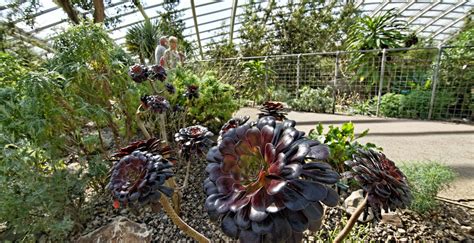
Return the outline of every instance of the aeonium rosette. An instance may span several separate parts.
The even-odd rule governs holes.
[[[118,208],[120,205],[131,206],[143,205],[160,199],[162,193],[169,197],[173,194],[173,189],[165,186],[165,181],[174,175],[171,167],[174,160],[171,156],[171,152],[170,147],[158,139],[154,138],[146,140],[137,141],[121,149],[111,157],[115,161],[110,172],[110,181],[107,187],[112,193],[114,200],[114,207]]]
[[[382,153],[370,149],[368,150],[360,150],[355,154],[353,156],[353,160],[344,162],[354,171],[344,173],[346,174],[344,176],[354,178],[361,185],[364,191],[368,194],[367,201],[374,213],[376,219],[381,219],[381,208],[388,212],[390,210],[395,210],[398,208],[404,208],[410,204],[412,197],[410,188],[406,177],[396,166],[394,162],[389,159]]]
[[[212,220],[221,218],[221,227],[225,234],[233,238],[246,242],[274,241],[283,242],[290,240],[301,240],[303,231],[309,229],[314,231],[320,228],[323,214],[323,204],[334,207],[338,201],[338,194],[327,185],[335,184],[340,177],[325,161],[330,153],[327,146],[304,137],[304,133],[295,129],[295,121],[289,120],[278,124],[274,117],[264,117],[255,122],[242,124],[225,132],[219,145],[211,148],[207,155],[208,165],[206,169],[208,176],[204,183],[204,188],[207,195],[205,206]]]
[[[170,110],[170,104],[168,100],[167,101],[165,97],[158,95],[145,95],[141,97],[141,101],[142,105],[145,109],[150,110],[154,112],[161,113],[159,114],[166,112],[169,108]]]
[[[147,67],[144,65],[136,64],[131,66],[130,66],[128,74],[132,79],[134,81],[138,83],[142,83],[142,82],[146,81],[149,75],[149,71]]]
[[[175,133],[175,140],[179,145],[180,151],[187,160],[191,154],[195,154],[199,156],[201,155],[205,155],[210,147],[215,143],[210,139],[214,134],[205,127],[200,125],[188,126],[190,127],[181,128],[178,133]]]

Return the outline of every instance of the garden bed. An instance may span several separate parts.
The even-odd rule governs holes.
[[[370,223],[356,225],[348,239],[360,241],[365,240],[371,240],[427,241],[450,240],[448,241],[474,240],[473,224],[474,210],[469,210],[463,207],[441,202],[439,209],[428,215],[420,215],[415,212],[408,210],[401,211],[401,220],[403,227],[396,227],[392,225],[380,223],[376,224]],[[152,234],[152,241],[167,242],[173,241],[188,242],[193,240],[188,237],[175,225],[163,211],[154,214],[149,207],[144,207],[139,217],[133,214],[126,208],[113,209],[112,200],[108,193],[92,197],[90,200],[90,208],[93,212],[94,217],[85,225],[82,234],[86,234],[100,227],[109,223],[117,216],[124,216],[135,222],[145,223]],[[207,164],[203,161],[191,164],[191,173],[188,187],[184,189],[181,210],[181,216],[184,221],[214,242],[231,240],[222,233],[219,224],[210,221],[204,206],[206,196],[204,192],[202,183],[206,177],[205,168]],[[321,231],[313,233],[309,232],[305,233],[304,241],[308,242],[332,240],[339,230],[342,222],[347,222],[342,208],[338,206],[327,210]],[[186,164],[178,164],[175,168],[177,184],[182,184]],[[79,235],[73,235],[72,240],[78,239]],[[342,198],[348,195],[342,193]]]

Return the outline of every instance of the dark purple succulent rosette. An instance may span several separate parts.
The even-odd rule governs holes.
[[[222,136],[232,128],[236,128],[241,125],[245,123],[249,120],[250,117],[249,116],[245,116],[243,117],[235,117],[228,120],[222,127],[219,133],[218,142],[219,144],[221,140],[222,142]]]
[[[188,84],[187,89],[184,95],[184,96],[191,100],[194,99],[198,99],[199,97],[199,86],[195,85],[189,85]]]
[[[107,187],[112,193],[113,198],[123,205],[131,207],[142,205],[158,200],[162,193],[169,197],[173,194],[173,189],[163,185],[166,180],[174,175],[171,168],[173,159],[170,156],[171,152],[170,148],[157,138],[135,142],[126,147],[120,149],[117,153],[112,156],[114,163],[110,172],[110,181]]]
[[[185,128],[181,128],[178,133],[175,134],[175,140],[179,145],[182,153],[187,159],[192,154],[202,155],[207,153],[208,149],[215,143],[210,138],[215,135],[205,127],[200,125],[190,126]]]
[[[141,83],[147,80],[149,73],[148,74],[148,69],[146,66],[138,64],[132,65],[129,69],[128,75],[132,78],[132,80],[138,83]]]
[[[339,199],[337,192],[328,186],[336,183],[339,179],[339,175],[325,161],[329,155],[329,150],[327,146],[304,137],[304,133],[295,129],[295,121],[289,120],[278,124],[274,117],[264,117],[255,122],[243,124],[235,128],[231,128],[223,134],[222,142],[209,150],[207,157],[208,165],[206,169],[208,176],[204,183],[204,189],[207,195],[205,206],[212,220],[221,219],[221,227],[226,235],[244,242],[284,242],[301,240],[303,231],[308,229],[313,231],[318,230],[321,224],[323,215],[323,208],[322,203],[328,206],[336,206]]]
[[[176,92],[176,90],[174,86],[170,83],[166,83],[165,86],[166,89],[169,94],[175,94]]]
[[[384,209],[385,211],[394,210],[398,208],[404,208],[410,204],[412,197],[410,188],[408,184],[406,176],[396,167],[394,162],[389,159],[382,153],[370,149],[368,150],[358,150],[358,153],[353,155],[353,161],[346,161],[345,164],[352,168],[352,172],[346,172],[343,176],[350,178],[354,178],[362,187],[365,193],[368,193],[368,204],[373,210],[375,218],[380,220],[381,216],[381,209]]]
[[[259,118],[267,116],[270,116],[275,117],[276,120],[281,121],[288,119],[286,117],[287,113],[285,112],[286,110],[282,102],[267,101],[258,109],[262,112],[258,114]]]
[[[145,95],[141,97],[142,106],[146,109],[148,109],[154,112],[160,113],[160,114],[167,111],[170,107],[170,103],[163,96],[157,95]]]
[[[158,80],[162,82],[166,80],[167,76],[165,68],[159,65],[154,65],[149,68],[149,77],[153,80]]]

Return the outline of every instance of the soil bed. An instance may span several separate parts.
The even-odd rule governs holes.
[[[351,232],[355,240],[372,240],[383,241],[387,240],[408,241],[428,241],[447,240],[451,241],[474,240],[474,233],[472,229],[474,225],[474,210],[469,210],[463,207],[441,202],[438,210],[429,215],[422,216],[406,209],[400,212],[403,227],[398,228],[392,225],[386,225],[379,223],[357,224],[358,229]],[[125,216],[138,223],[145,223],[152,232],[154,242],[188,242],[193,240],[188,237],[175,226],[163,211],[152,213],[149,207],[144,207],[140,216],[133,215],[125,208],[114,209],[109,194],[97,196],[91,199],[91,209],[94,213],[94,217],[84,226],[84,231],[80,234],[86,234],[110,222],[117,216]],[[188,187],[183,192],[181,211],[182,219],[214,242],[233,241],[223,234],[218,223],[211,222],[204,207],[206,197],[202,187],[202,184],[206,177],[205,167],[206,163],[202,161],[192,164]],[[341,218],[345,218],[345,214],[340,207],[328,209],[321,230],[315,233],[306,232],[304,242],[327,241],[334,237],[340,224]],[[179,186],[183,182],[186,164],[182,163],[175,166],[175,171],[179,171],[175,177]],[[71,238],[77,239],[77,235]]]

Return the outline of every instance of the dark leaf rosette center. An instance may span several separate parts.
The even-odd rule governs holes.
[[[208,196],[205,205],[212,219],[220,219],[223,231],[229,236],[245,242],[276,241],[283,241],[301,239],[303,231],[309,229],[314,231],[320,227],[323,211],[322,203],[334,207],[338,201],[338,194],[327,184],[335,184],[340,177],[325,161],[330,153],[327,146],[304,137],[304,133],[294,129],[295,122],[290,120],[280,123],[273,117],[264,117],[255,122],[238,123],[234,126],[224,126],[220,133],[222,139],[218,145],[210,149],[207,155],[208,165],[206,169],[209,175],[204,184],[204,188]]]

